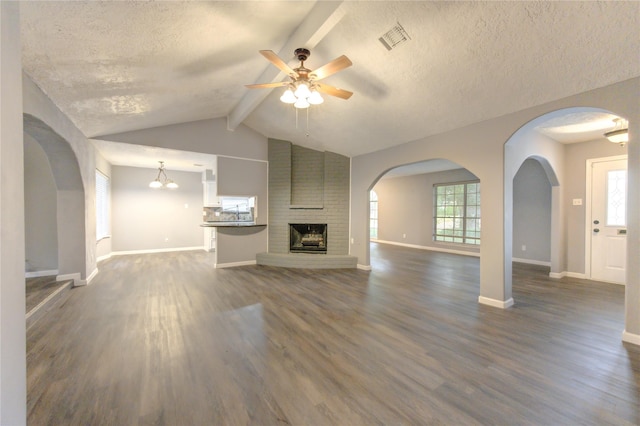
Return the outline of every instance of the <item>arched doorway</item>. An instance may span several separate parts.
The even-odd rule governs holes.
[[[59,277],[78,281],[85,278],[86,270],[86,262],[85,255],[86,251],[85,206],[85,193],[77,159],[68,142],[43,121],[29,114],[23,114],[23,131],[36,141],[45,152],[49,162],[55,183],[56,192],[57,236],[57,253]]]
[[[551,199],[550,276],[557,279],[567,275],[585,279],[584,252],[585,229],[584,192],[586,176],[584,161],[596,152],[610,152],[618,147],[608,143],[602,135],[614,125],[612,118],[617,117],[608,111],[596,108],[579,107],[556,110],[538,117],[527,123],[514,133],[505,144],[504,191],[505,285],[511,285],[512,268],[511,263],[519,248],[513,242],[514,222],[514,178],[524,163],[529,160],[534,160],[541,166],[551,185]]]

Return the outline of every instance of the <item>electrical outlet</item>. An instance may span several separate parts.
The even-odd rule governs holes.
[[[403,233],[403,237],[402,235],[403,239],[406,239],[406,233]]]
[[[526,249],[526,245],[522,245],[522,246],[521,250],[524,251],[526,251],[527,247]]]
[[[355,242],[354,238],[351,238],[351,244],[354,244]]]

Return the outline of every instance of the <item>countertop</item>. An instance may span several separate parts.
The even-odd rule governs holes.
[[[254,222],[248,222],[238,221],[234,222],[228,221],[220,221],[218,222],[206,222],[199,225],[202,227],[249,227],[268,226],[265,224],[257,224]]]

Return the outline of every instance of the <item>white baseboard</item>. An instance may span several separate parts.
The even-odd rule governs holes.
[[[551,266],[551,262],[528,259],[518,258],[513,258],[512,256],[512,261],[514,262],[527,264],[550,267]]]
[[[554,272],[550,272],[549,275],[550,278],[554,278],[559,279],[565,277],[575,278],[582,279],[587,279],[586,275],[583,273],[570,272],[566,271],[563,271],[558,273]]]
[[[372,266],[371,265],[367,265],[357,264],[357,269],[368,271],[370,271],[372,270]]]
[[[112,253],[109,253],[109,254],[98,257],[96,260],[97,263],[111,258],[112,257]]]
[[[379,243],[411,248],[440,252],[469,256],[479,257],[481,253],[475,252],[467,251],[428,246],[409,244],[377,239],[372,241]]]
[[[637,345],[640,345],[640,335],[630,333],[625,330],[622,335],[622,340],[625,342]]]
[[[59,272],[57,269],[55,270],[49,270],[35,271],[25,272],[25,278],[34,278],[48,276],[57,276]]]
[[[72,274],[68,274],[58,275],[56,277],[56,281],[74,280],[73,281],[73,287],[86,285],[86,281],[81,279],[81,274],[79,273],[70,273]]]
[[[98,268],[95,268],[92,273],[88,276],[86,280],[85,281],[88,286],[96,275],[97,277],[98,271],[99,273]]]
[[[481,305],[482,304],[498,308],[505,309],[510,307],[514,305],[514,301],[513,298],[509,298],[508,300],[504,301],[488,298],[487,297],[479,296],[478,301]]]
[[[225,268],[241,266],[254,265],[256,265],[256,260],[252,260],[253,261],[230,262],[232,263],[219,263],[215,265],[215,268],[219,269],[220,268]]]
[[[198,246],[194,247],[182,247],[174,248],[152,249],[139,250],[119,251],[115,251],[110,253],[109,257],[114,256],[138,254],[162,253],[167,252],[188,251],[203,250],[203,246]],[[104,256],[100,257],[104,259]]]

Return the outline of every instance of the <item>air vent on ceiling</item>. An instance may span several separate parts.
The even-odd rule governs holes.
[[[385,33],[379,40],[387,50],[391,50],[401,44],[411,39],[405,30],[398,21],[395,26]]]

